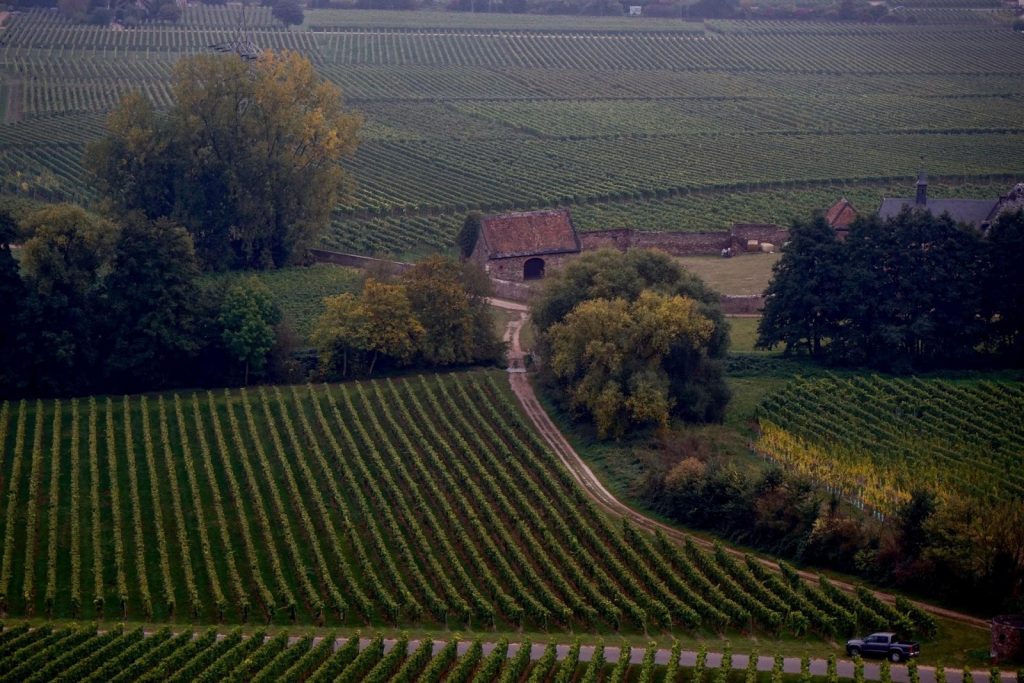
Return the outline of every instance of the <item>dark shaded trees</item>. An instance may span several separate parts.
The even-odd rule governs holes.
[[[191,233],[201,265],[210,269],[279,267],[296,259],[321,234],[348,179],[339,162],[354,152],[361,118],[344,110],[339,89],[317,77],[310,62],[299,54],[266,52],[253,63],[234,55],[203,55],[182,59],[174,68],[172,90],[174,103],[166,114],[156,112],[138,95],[129,95],[108,119],[108,136],[88,148],[85,162],[103,196],[119,211],[142,211],[150,220],[166,216],[182,224]]]
[[[135,391],[161,388],[187,372],[186,365],[199,350],[196,303],[199,295],[195,280],[199,272],[191,239],[184,228],[166,219],[151,221],[136,213],[123,222],[114,250],[110,270],[103,283],[103,309],[108,341],[106,352],[109,385],[121,391]]]
[[[9,395],[15,384],[19,381],[20,369],[23,363],[22,354],[17,342],[22,330],[22,319],[26,289],[21,279],[19,266],[12,253],[10,244],[16,236],[16,221],[7,211],[0,211],[0,302],[4,302],[0,307],[0,357],[3,361],[0,365],[0,396]]]
[[[986,318],[991,321],[990,338],[993,350],[1009,358],[1024,358],[1024,266],[1024,208],[1011,213],[1005,213],[997,219],[990,229],[987,247],[990,266],[985,285],[985,299],[984,306]]]
[[[852,226],[845,242],[837,242],[822,219],[795,226],[768,290],[764,315],[759,326],[758,346],[768,348],[784,343],[787,352],[804,352],[836,362],[896,371],[969,364],[981,361],[986,347],[1011,358],[1014,344],[1020,344],[1022,326],[1020,269],[1016,265],[1024,254],[1020,220],[1012,214],[1000,218],[988,238],[972,228],[954,223],[949,217],[908,210],[891,219],[860,218]]]
[[[794,221],[787,247],[773,269],[773,278],[765,294],[765,307],[759,326],[758,347],[770,348],[780,343],[785,344],[787,353],[801,349],[816,357],[822,355],[822,342],[835,334],[840,313],[840,295],[843,289],[843,260],[842,249],[833,230],[821,216],[807,223]]]

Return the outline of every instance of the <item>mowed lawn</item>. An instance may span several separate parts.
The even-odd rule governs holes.
[[[723,294],[743,295],[760,294],[766,289],[772,276],[772,267],[778,260],[779,254],[752,253],[739,255],[731,258],[722,258],[718,256],[703,256],[681,257],[676,259],[683,267],[701,277],[710,287]]]

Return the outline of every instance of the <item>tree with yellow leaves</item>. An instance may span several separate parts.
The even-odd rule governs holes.
[[[623,299],[589,299],[580,303],[561,321],[552,325],[548,332],[551,351],[550,369],[565,388],[571,407],[593,418],[599,437],[620,436],[633,424],[667,425],[677,400],[670,391],[671,381],[664,364],[673,350],[683,347],[692,350],[706,349],[714,330],[712,322],[700,313],[698,304],[694,299],[678,295],[668,295],[646,290],[634,302]]]

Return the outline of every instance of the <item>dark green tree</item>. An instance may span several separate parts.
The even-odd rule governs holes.
[[[843,253],[834,231],[820,215],[809,222],[793,222],[790,237],[781,257],[773,268],[773,277],[766,292],[763,315],[759,323],[757,344],[759,348],[771,348],[781,343],[785,345],[785,353],[804,350],[816,357],[821,356],[823,342],[836,334],[841,308],[840,302],[843,285]]]
[[[102,319],[99,297],[103,273],[109,265],[117,233],[114,226],[76,206],[58,205],[31,213],[23,222],[23,231],[32,236],[24,245],[22,266],[28,293],[25,299],[20,346],[32,350],[25,363],[26,388],[31,393],[54,395],[86,392],[97,383],[101,362],[100,330],[97,321]]]
[[[0,301],[4,302],[0,309],[0,356],[5,360],[0,366],[0,396],[12,396],[21,381],[21,370],[23,363],[22,353],[17,341],[21,333],[23,311],[25,303],[26,289],[21,278],[19,266],[11,251],[10,243],[16,237],[16,221],[7,211],[0,211]]]
[[[275,343],[275,325],[279,322],[280,314],[266,286],[254,277],[248,277],[233,284],[225,297],[220,314],[223,341],[230,356],[244,367],[244,384],[248,384],[250,373],[261,374],[266,366],[267,358]]]
[[[985,314],[990,323],[991,346],[1009,360],[1024,358],[1024,270],[1021,266],[1024,261],[1024,209],[1002,214],[990,228],[987,245],[989,266],[985,284]]]
[[[198,297],[196,282],[198,269],[191,238],[184,228],[166,219],[151,221],[136,213],[123,223],[114,251],[111,270],[104,283],[104,318],[109,335],[107,369],[111,385],[123,391],[152,390],[175,383],[188,374],[188,363],[199,348],[195,320]]]
[[[948,216],[935,217],[928,212],[908,210],[885,222],[875,218],[859,220],[853,224],[844,248],[845,263],[843,295],[842,330],[833,349],[837,357],[848,362],[897,371],[962,361],[974,355],[986,332],[981,312],[982,274],[985,267],[984,250],[980,235],[969,227],[956,225]]]
[[[466,260],[472,255],[478,240],[481,227],[481,214],[478,212],[470,212],[466,217],[456,239],[456,243],[459,248],[461,257]]]

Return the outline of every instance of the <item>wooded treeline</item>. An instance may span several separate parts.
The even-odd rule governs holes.
[[[775,267],[759,329],[758,346],[769,349],[782,343],[786,353],[804,353],[831,362],[897,372],[945,367],[966,367],[997,363],[1020,363],[1024,352],[1024,210],[1002,214],[985,234],[955,222],[946,215],[935,217],[930,212],[906,211],[891,219],[860,218],[852,225],[846,241],[838,241],[834,231],[821,217],[793,225],[790,240]]]

